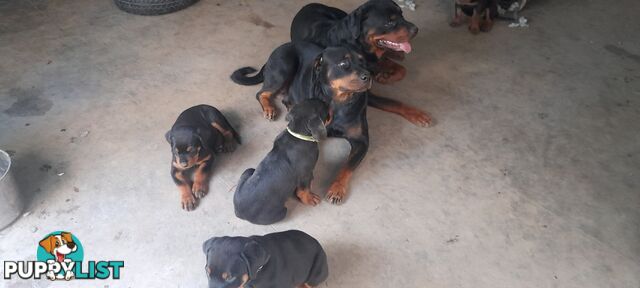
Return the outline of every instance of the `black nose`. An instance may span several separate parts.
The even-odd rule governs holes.
[[[76,244],[72,242],[68,242],[70,243],[67,243],[67,247],[71,249],[73,249],[76,245]]]
[[[363,72],[362,74],[361,72],[360,79],[364,81],[368,81],[370,78],[370,73],[368,72]]]
[[[408,30],[409,32],[410,38],[412,38],[416,36],[418,32],[419,28],[414,25],[410,25]]]

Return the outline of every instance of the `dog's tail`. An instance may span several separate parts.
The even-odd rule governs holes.
[[[264,67],[263,65],[259,72],[253,76],[246,76],[257,71],[254,67],[244,67],[234,71],[230,77],[232,81],[238,84],[248,86],[252,85],[256,85],[264,81],[264,75],[263,73]]]

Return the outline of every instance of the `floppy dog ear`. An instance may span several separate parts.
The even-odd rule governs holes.
[[[62,237],[67,243],[72,242],[73,242],[72,234],[68,232],[61,232],[61,235]]]
[[[219,238],[218,237],[214,237],[207,240],[203,243],[203,251],[205,255],[209,252],[215,243]]]
[[[248,272],[250,279],[253,279],[262,268],[269,260],[270,256],[266,250],[255,241],[251,241],[245,245],[241,256],[245,263],[247,267]]]
[[[363,12],[361,7],[359,7],[347,16],[347,22],[346,24],[350,33],[353,38],[354,39],[358,39],[356,38],[360,37],[361,31]]]
[[[51,235],[43,239],[39,242],[39,245],[45,249],[48,253],[51,253],[53,249],[55,246],[55,240],[53,235]]]
[[[327,132],[323,119],[320,119],[320,117],[314,117],[307,122],[307,129],[316,140],[320,140],[325,138],[327,136]]]
[[[171,132],[173,131],[170,130],[165,133],[165,137],[166,141],[170,144],[172,144],[173,137]]]

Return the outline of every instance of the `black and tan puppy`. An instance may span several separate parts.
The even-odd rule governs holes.
[[[352,147],[347,161],[330,187],[326,197],[333,203],[338,204],[345,200],[347,187],[353,173],[367,153],[369,140],[366,110],[368,104],[401,115],[416,125],[425,126],[431,124],[431,118],[423,112],[393,100],[373,95],[368,90],[371,86],[371,78],[363,55],[347,47],[331,47],[324,49],[312,43],[307,42],[286,43],[273,51],[260,73],[249,78],[245,74],[255,69],[248,67],[238,69],[231,77],[234,82],[244,85],[250,85],[264,81],[263,86],[256,96],[260,103],[265,117],[272,120],[277,112],[273,102],[277,95],[286,94],[283,103],[288,107],[311,97],[319,98],[330,104],[330,111],[333,119],[327,127],[328,136],[345,138]]]
[[[402,60],[405,53],[410,53],[412,49],[410,40],[417,35],[418,29],[415,25],[404,18],[401,8],[392,0],[370,0],[348,14],[340,9],[317,3],[308,4],[299,11],[294,18],[291,25],[291,41],[308,41],[324,47],[337,46],[346,43],[358,48],[365,56],[371,71],[374,75],[376,81],[385,84],[395,82],[403,79],[406,73],[406,69],[392,60]]]
[[[282,220],[286,215],[287,209],[284,205],[288,198],[294,195],[304,204],[314,206],[320,202],[320,198],[310,191],[314,168],[318,158],[319,151],[317,142],[326,136],[325,123],[329,121],[329,110],[327,105],[319,99],[307,99],[293,107],[287,116],[288,124],[287,129],[278,135],[274,143],[273,148],[256,168],[247,169],[240,178],[234,197],[235,214],[240,218],[255,224],[268,225]]]
[[[275,49],[262,69],[264,73],[249,77],[241,75],[242,69],[235,71],[231,78],[237,83],[242,84],[264,76],[263,88],[257,93],[257,97],[267,118],[274,118],[276,111],[273,102],[277,95],[287,92],[282,102],[288,107],[301,102],[310,97],[319,98],[330,104],[330,112],[333,117],[327,128],[328,136],[344,138],[350,143],[351,149],[347,162],[341,170],[331,186],[326,196],[333,204],[340,204],[346,196],[346,188],[353,172],[365,156],[369,146],[368,126],[366,114],[368,90],[371,86],[371,78],[363,56],[355,50],[344,47],[332,47],[324,49],[312,43],[306,42],[298,42],[285,44]]]
[[[253,287],[266,288],[310,288],[318,285],[327,279],[329,273],[326,254],[318,241],[306,233],[295,230],[282,232],[262,236],[240,237],[214,237],[203,243],[203,250],[206,256],[206,262],[205,271],[207,275],[210,288],[249,288]]]
[[[461,25],[464,17],[460,12],[464,13],[467,16],[471,17],[469,24],[469,31],[474,34],[476,34],[481,31],[488,32],[492,29],[494,23],[494,19],[498,17],[498,0],[454,0],[454,16],[450,26],[455,27]]]
[[[172,127],[165,135],[166,140],[171,144],[172,154],[171,174],[174,181],[180,190],[182,208],[188,211],[195,209],[198,198],[205,196],[209,189],[209,181],[215,153],[230,152],[234,150],[236,143],[240,144],[239,136],[220,111],[209,105],[197,105],[186,110],[181,113]]]

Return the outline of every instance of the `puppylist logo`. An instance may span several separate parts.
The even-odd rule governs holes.
[[[11,279],[16,276],[22,279],[41,279],[43,276],[52,281],[57,280],[88,279],[120,279],[120,271],[124,266],[124,261],[84,261],[84,250],[80,241],[71,232],[58,231],[47,234],[38,244],[37,253],[37,261],[4,261],[4,279]]]

